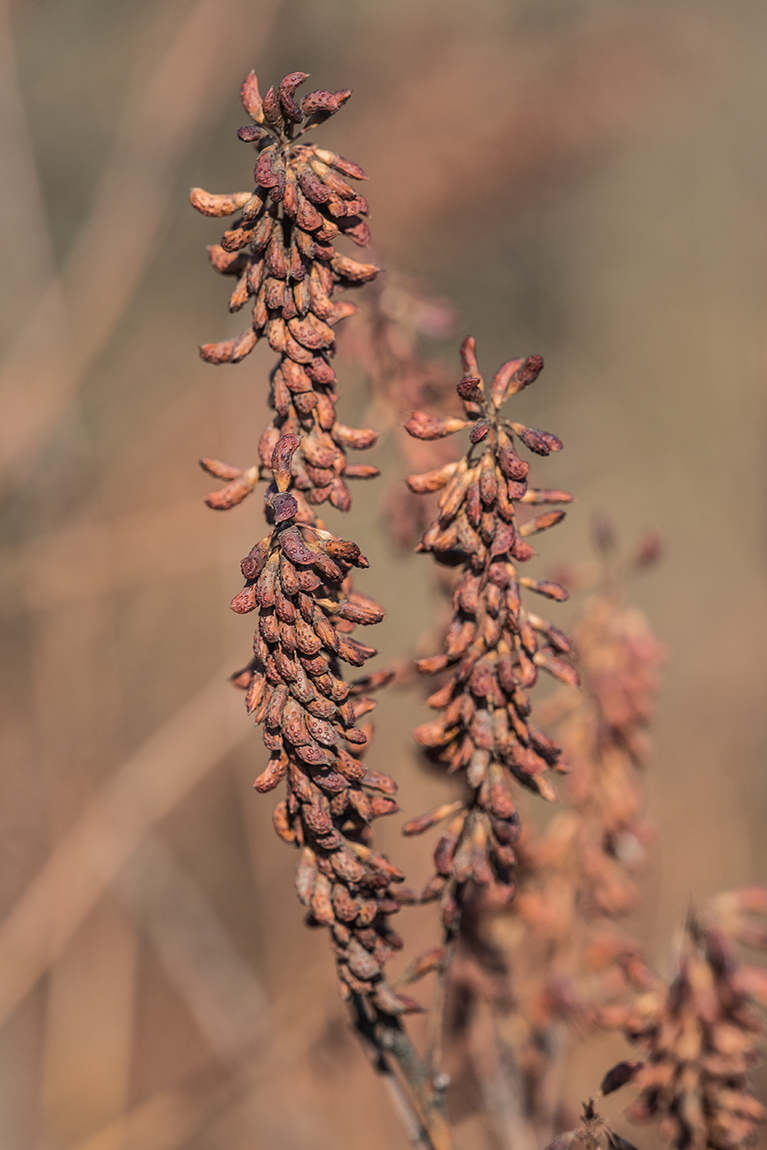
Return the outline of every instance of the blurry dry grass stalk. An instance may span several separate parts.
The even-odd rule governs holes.
[[[50,858],[0,926],[0,1020],[6,1020],[63,950],[150,828],[162,819],[225,754],[241,742],[243,735],[239,714],[221,686],[221,670],[114,773],[51,854]]]
[[[264,38],[280,0],[262,0],[258,8],[258,24],[248,36],[232,37],[229,29],[243,20],[249,25],[252,6],[239,0],[195,0],[166,50],[148,76],[140,76],[129,91],[109,161],[102,174],[91,211],[58,273],[53,268],[51,245],[37,218],[29,226],[44,263],[49,265],[46,288],[31,301],[31,312],[0,367],[0,398],[5,413],[0,430],[0,467],[5,485],[27,479],[36,456],[114,332],[156,250],[156,242],[171,201],[174,173],[202,122],[213,115],[227,97],[226,77],[233,64],[232,53],[240,53],[243,60],[254,50],[254,37]],[[35,205],[42,200],[37,187],[27,201]]]

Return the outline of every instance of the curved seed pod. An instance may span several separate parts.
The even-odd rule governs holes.
[[[253,198],[252,193],[248,192],[225,194],[211,194],[199,187],[195,187],[190,190],[190,201],[193,207],[202,214],[213,217],[221,217],[233,214],[248,203]]]
[[[301,123],[303,119],[303,112],[294,99],[294,91],[308,79],[308,73],[294,72],[283,78],[278,87],[278,98],[284,117],[294,123]]]
[[[258,81],[255,72],[251,71],[246,77],[241,87],[240,96],[242,104],[248,114],[258,123],[263,123],[263,109],[262,100],[259,92]]]
[[[426,440],[430,440],[444,437],[470,426],[469,422],[455,417],[432,417],[421,411],[416,411],[404,425],[406,431],[413,437]]]

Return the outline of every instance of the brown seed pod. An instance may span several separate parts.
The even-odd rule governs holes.
[[[230,215],[246,205],[252,198],[252,193],[246,192],[218,195],[209,193],[198,187],[193,187],[190,192],[190,202],[195,209],[206,216],[219,217]]]
[[[416,411],[404,425],[406,431],[413,437],[426,440],[430,440],[445,437],[471,425],[466,421],[455,417],[432,417],[421,411]]]

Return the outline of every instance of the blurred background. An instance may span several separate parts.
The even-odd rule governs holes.
[[[251,188],[251,154],[238,141],[240,80],[254,66],[264,88],[290,70],[309,71],[314,87],[354,87],[354,97],[317,139],[366,168],[376,259],[456,311],[455,326],[425,348],[454,370],[461,337],[474,333],[486,372],[511,355],[544,354],[546,372],[516,403],[517,418],[561,435],[566,451],[535,466],[538,479],[579,496],[565,524],[541,542],[538,574],[588,558],[592,515],[610,513],[627,548],[649,527],[663,537],[664,560],[629,590],[669,650],[647,788],[657,838],[645,878],[647,905],[637,923],[660,970],[669,972],[672,932],[691,901],[740,882],[767,879],[765,753],[765,349],[767,230],[767,8],[760,0],[355,0],[4,0],[0,5],[0,244],[0,428],[2,681],[0,843],[0,1145],[6,1150],[143,1150],[405,1146],[387,1100],[348,1029],[324,936],[305,930],[293,892],[294,855],[272,834],[271,801],[250,788],[267,755],[225,676],[247,661],[252,626],[226,609],[239,584],[238,560],[262,534],[258,499],[223,515],[205,508],[201,454],[250,465],[264,420],[268,348],[235,367],[214,368],[198,360],[197,344],[240,331],[225,310],[229,287],[209,269],[204,250],[223,230],[188,207],[190,184],[216,192]],[[385,477],[355,489],[355,506],[342,528],[372,559],[359,585],[389,609],[375,639],[382,663],[410,657],[441,612],[426,558],[395,553],[381,525],[385,490],[406,472],[390,429],[374,454]],[[382,696],[371,763],[396,775],[409,816],[450,791],[418,768],[408,730],[424,717],[418,697],[391,690]],[[377,824],[379,840],[415,884],[428,875],[427,843],[400,840],[401,815]],[[340,364],[345,422],[373,419],[365,373],[350,354]],[[576,1061],[571,1078],[573,1101],[592,1089],[606,1063]],[[428,946],[435,927],[427,915],[402,912],[409,943]],[[481,1146],[481,1117],[458,1114],[462,1146]],[[556,610],[559,625],[572,619],[578,600]],[[627,1135],[647,1148],[651,1132]]]

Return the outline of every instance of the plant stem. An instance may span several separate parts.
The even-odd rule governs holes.
[[[374,1068],[383,1076],[412,1144],[425,1150],[453,1150],[452,1136],[443,1113],[443,1104],[427,1078],[426,1069],[416,1052],[406,1032],[397,1019],[391,1017],[372,1019],[369,1014],[363,999],[355,995],[352,1000],[355,1018],[355,1028],[374,1056]],[[389,1058],[390,1054],[395,1060],[404,1083],[404,1087],[393,1072]]]
[[[446,941],[445,954],[437,970],[434,989],[430,1005],[427,1026],[427,1038],[425,1058],[426,1073],[432,1089],[440,1074],[443,1048],[445,1017],[445,1007],[449,972],[456,946],[456,938],[452,937]]]

